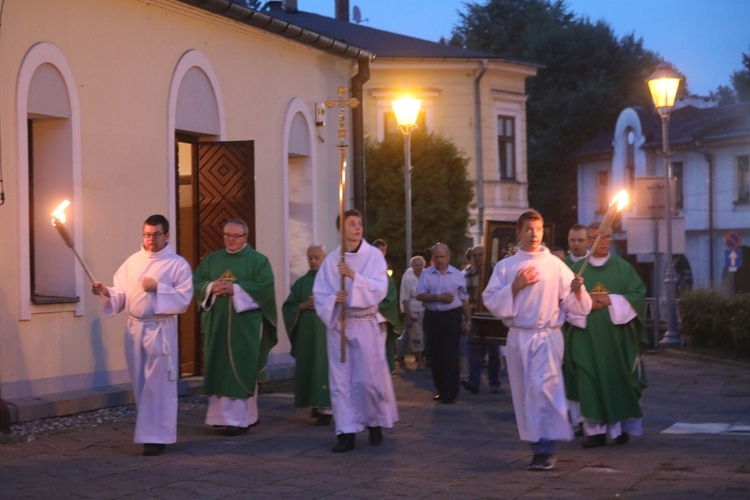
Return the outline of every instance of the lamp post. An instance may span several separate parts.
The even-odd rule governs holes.
[[[664,336],[659,343],[666,347],[676,347],[681,345],[682,343],[677,327],[676,292],[676,276],[673,263],[672,229],[671,171],[668,128],[670,114],[673,109],[681,77],[669,64],[662,61],[647,81],[656,110],[661,117],[662,127],[662,145],[663,165],[665,181],[665,214],[666,236],[666,257],[664,279],[666,306],[667,329]]]
[[[411,201],[411,134],[416,125],[417,118],[422,101],[409,97],[402,97],[391,102],[396,119],[397,124],[404,137],[404,149],[405,161],[404,165],[405,199],[405,210],[406,256],[406,267],[409,267],[412,254],[412,226]]]

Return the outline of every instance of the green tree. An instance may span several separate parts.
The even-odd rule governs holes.
[[[472,200],[472,189],[467,174],[468,158],[459,152],[453,143],[437,134],[426,134],[417,130],[412,136],[411,152],[412,166],[411,178],[412,194],[412,252],[416,254],[439,241],[448,244],[452,251],[452,259],[454,266],[462,256],[466,242],[468,222],[468,207]],[[406,267],[406,256],[404,154],[403,136],[399,133],[388,135],[381,144],[369,138],[365,143],[367,195],[368,200],[366,217],[368,241],[382,237],[388,244],[388,260],[396,276],[400,277]]]
[[[750,102],[750,54],[742,53],[742,62],[745,69],[734,72],[731,76],[732,85],[739,101],[740,102]]]
[[[589,138],[612,129],[618,115],[624,107],[636,105],[650,106],[651,102],[645,81],[657,64],[657,55],[644,49],[642,41],[629,34],[618,40],[609,25],[603,21],[591,22],[587,17],[576,17],[562,0],[488,0],[484,3],[468,2],[457,26],[453,29],[451,43],[513,59],[542,64],[537,76],[527,80],[527,94],[529,199],[532,206],[540,210],[548,221],[566,226],[577,221],[576,164],[567,157]],[[557,231],[563,241],[565,231]]]
[[[737,97],[735,93],[731,87],[723,85],[719,85],[716,90],[710,92],[709,97],[718,99],[718,105],[721,106],[732,105],[737,103]]]

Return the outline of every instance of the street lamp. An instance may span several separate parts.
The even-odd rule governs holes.
[[[672,234],[671,167],[668,130],[669,117],[674,105],[681,77],[669,64],[662,61],[647,81],[656,110],[661,117],[662,127],[662,145],[663,165],[665,181],[665,213],[666,235],[666,258],[664,279],[666,302],[667,329],[664,336],[659,343],[666,347],[679,347],[682,343],[677,327],[676,292],[676,276],[673,263]]]
[[[421,100],[409,97],[402,97],[391,102],[398,126],[404,137],[404,153],[405,157],[404,170],[405,187],[406,253],[406,268],[410,267],[410,261],[412,254],[412,227],[411,202],[411,134],[415,127],[421,104]]]

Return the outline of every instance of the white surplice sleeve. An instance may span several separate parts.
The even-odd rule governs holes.
[[[127,260],[116,272],[113,278],[113,287],[107,287],[109,294],[109,298],[101,295],[101,304],[103,313],[108,317],[112,317],[121,312],[125,308],[126,302],[126,294],[127,284],[125,277],[127,274]]]
[[[172,272],[172,276],[162,276],[158,279],[157,290],[154,295],[153,304],[154,313],[164,315],[179,314],[185,312],[193,297],[193,288],[192,273],[188,263],[183,260]]]
[[[233,298],[233,305],[236,312],[243,312],[260,308],[259,304],[240,286],[236,284],[233,284],[233,289],[234,293]]]
[[[101,304],[103,313],[108,317],[113,317],[124,309],[126,298],[124,291],[116,287],[107,287],[109,294],[109,298],[101,295]]]
[[[314,303],[316,312],[323,323],[330,329],[337,328],[340,315],[340,304],[336,304],[336,292],[340,287],[340,280],[337,271],[337,258],[333,259],[326,258],[317,273],[314,282],[313,291]]]
[[[491,277],[485,289],[482,294],[483,305],[497,318],[505,320],[509,320],[515,316],[513,304],[512,283],[507,281],[506,276],[506,269],[498,263],[493,270]]]
[[[619,325],[626,324],[637,316],[636,312],[624,296],[617,294],[610,294],[609,296],[611,303],[608,307],[608,311],[612,322],[615,325]]]
[[[347,303],[348,307],[359,308],[366,308],[376,306],[386,297],[388,290],[388,279],[387,270],[385,265],[381,266],[376,264],[368,267],[365,271],[368,275],[359,272],[355,272],[355,276],[351,283],[351,287]]]

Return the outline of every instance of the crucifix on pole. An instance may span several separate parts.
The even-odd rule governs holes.
[[[347,138],[347,133],[345,123],[345,109],[357,107],[360,103],[356,98],[345,99],[347,88],[342,86],[337,88],[338,100],[328,99],[324,102],[327,108],[339,107],[339,113],[338,119],[339,123],[338,130],[339,143],[338,141],[340,174],[339,181],[339,219],[340,241],[340,263],[345,263],[345,258],[346,244],[344,227],[345,219],[346,173],[346,151],[348,147]],[[346,362],[345,331],[345,304],[342,304],[340,311],[340,354],[342,363]],[[342,274],[341,279],[341,291],[345,290],[345,278]]]

